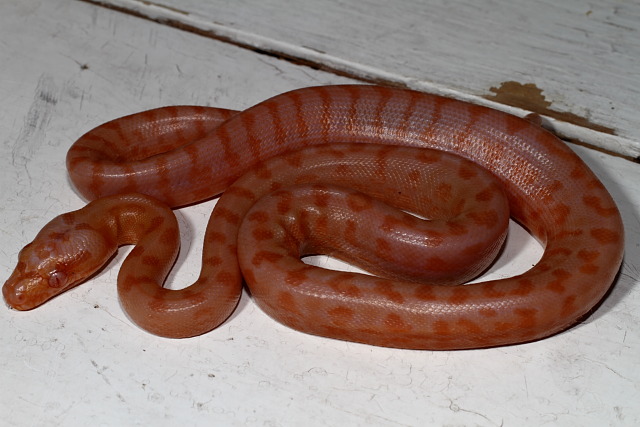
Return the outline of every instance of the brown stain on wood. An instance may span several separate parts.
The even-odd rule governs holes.
[[[615,129],[590,122],[588,119],[569,112],[562,112],[551,109],[552,102],[548,101],[543,94],[543,90],[539,88],[534,84],[530,83],[523,84],[515,81],[503,82],[499,87],[491,87],[490,91],[496,95],[488,95],[484,96],[486,99],[519,108],[562,121],[574,124],[581,127],[612,135],[616,134]]]

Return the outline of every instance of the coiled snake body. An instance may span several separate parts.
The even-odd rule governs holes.
[[[92,201],[84,209],[56,217],[21,251],[17,267],[2,289],[6,303],[19,310],[30,309],[79,283],[98,270],[121,244],[136,244],[118,274],[118,291],[124,309],[139,326],[155,334],[175,338],[202,334],[221,324],[236,307],[244,277],[257,304],[276,320],[303,332],[383,346],[420,349],[463,349],[511,344],[539,339],[565,329],[590,310],[605,295],[622,261],[623,229],[618,209],[606,189],[585,164],[556,137],[529,121],[480,106],[407,90],[355,85],[307,88],[279,95],[242,112],[199,107],[165,107],[114,120],[87,133],[71,147],[66,160],[71,178],[79,192]],[[175,291],[161,287],[178,251],[179,235],[174,215],[164,204],[176,208],[223,193],[207,226],[201,275],[193,285]],[[545,245],[543,257],[531,270],[515,277],[462,286],[451,285],[475,277],[488,267],[504,241],[509,214]],[[326,252],[357,264],[382,277],[329,271],[300,262],[301,255]],[[424,221],[403,211],[411,211],[428,220]]]

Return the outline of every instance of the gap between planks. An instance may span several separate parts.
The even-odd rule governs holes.
[[[636,163],[640,163],[640,144],[617,136],[613,129],[602,130],[565,121],[551,110],[545,111],[538,111],[530,106],[508,103],[508,97],[472,95],[428,82],[406,77],[379,69],[333,56],[321,51],[276,40],[232,28],[213,22],[199,19],[186,11],[145,0],[126,1],[119,5],[117,0],[77,0],[130,15],[188,32],[292,63],[366,83],[398,88],[404,88],[422,91],[482,105],[510,113],[522,117],[532,113],[544,116],[543,126],[561,138],[572,143],[614,156],[623,158]]]

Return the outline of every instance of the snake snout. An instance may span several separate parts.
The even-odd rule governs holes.
[[[13,282],[11,278],[6,281],[2,289],[3,297],[5,301],[8,306],[14,309],[21,310],[24,304],[25,299],[24,292],[21,290],[22,286],[14,281]]]
[[[3,297],[7,305],[14,309],[22,311],[31,309],[42,303],[46,298],[40,301],[43,298],[39,298],[42,292],[34,292],[34,290],[38,289],[42,279],[31,277],[27,277],[20,275],[18,271],[15,271],[5,283],[2,289]]]

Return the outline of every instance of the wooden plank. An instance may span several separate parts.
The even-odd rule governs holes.
[[[0,412],[9,426],[58,425],[358,425],[382,426],[413,425],[578,425],[639,424],[637,355],[640,350],[638,266],[640,235],[639,165],[579,147],[574,147],[612,192],[623,213],[628,235],[626,264],[611,294],[591,317],[567,332],[539,342],[511,347],[461,352],[426,352],[383,349],[308,336],[288,329],[267,318],[246,294],[230,321],[205,336],[182,340],[166,340],[146,334],[131,324],[118,304],[114,283],[125,249],[95,279],[26,314],[0,308]],[[242,109],[270,96],[297,87],[349,81],[339,77],[79,2],[60,0],[29,0],[4,3],[0,20],[0,93],[4,101],[0,106],[0,271],[5,279],[16,263],[17,253],[52,216],[84,205],[66,179],[64,157],[70,143],[90,128],[112,118],[140,110],[170,104],[200,104]],[[176,287],[194,280],[198,272],[202,237],[212,202],[177,211],[184,245],[170,284]],[[529,268],[541,250],[515,226],[504,254],[489,277],[501,277]]]
[[[346,2],[339,0],[310,0],[293,2],[250,0],[229,2],[222,0],[89,0],[94,3],[106,5],[244,46],[367,81],[404,86],[472,101],[519,114],[534,112],[547,117],[549,127],[566,139],[582,142],[634,158],[640,155],[640,131],[637,124],[640,100],[640,3],[611,0],[589,3],[581,1],[476,0],[442,1],[409,0],[400,2],[376,0]]]

